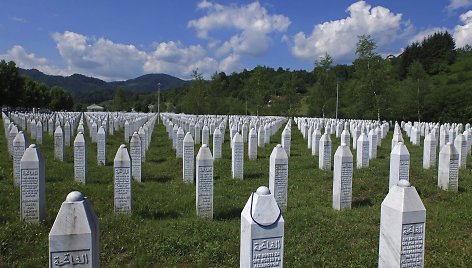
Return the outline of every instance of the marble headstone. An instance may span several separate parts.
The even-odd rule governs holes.
[[[270,156],[269,173],[269,187],[270,191],[274,196],[278,204],[282,211],[286,211],[287,207],[288,187],[288,158],[286,153],[282,146],[279,143],[273,150]]]
[[[392,151],[390,155],[390,166],[389,185],[389,189],[398,183],[398,181],[403,180],[409,181],[410,154],[406,146],[401,142],[399,142]]]
[[[452,143],[448,142],[447,144],[443,146],[439,153],[438,174],[438,187],[444,190],[448,190],[456,192],[458,191],[458,176],[459,164],[460,160],[459,158],[459,154],[455,147]]]
[[[21,219],[28,222],[38,223],[45,219],[45,208],[46,204],[45,187],[45,164],[43,156],[39,148],[37,148],[35,144],[31,144],[25,151],[20,162],[20,199]]]
[[[243,180],[244,166],[244,143],[241,135],[240,135],[237,131],[235,135],[234,135],[232,143],[233,143],[232,152],[232,177],[235,178]]]
[[[342,143],[335,152],[334,159],[333,184],[333,208],[337,210],[347,209],[351,209],[352,195],[352,185],[353,163],[353,156],[349,148],[346,144]]]
[[[115,213],[131,213],[132,197],[132,183],[131,185],[132,177],[131,162],[126,145],[122,144],[119,148],[115,156],[114,161],[114,209]]]
[[[74,141],[74,177],[75,181],[83,183],[87,183],[87,150],[86,141],[84,136],[82,132],[78,132],[78,133]]]
[[[65,156],[64,137],[62,129],[60,125],[58,125],[54,133],[54,158],[55,160],[64,161]]]
[[[196,159],[196,213],[198,217],[213,219],[213,158],[210,150],[207,145],[208,144],[203,144],[198,153]]]
[[[194,181],[194,141],[190,132],[187,132],[187,133],[184,138],[183,143],[183,181],[186,183],[193,183]]]
[[[142,180],[141,175],[141,170],[142,162],[141,164],[142,150],[142,142],[141,142],[139,134],[136,132],[134,132],[131,138],[130,143],[130,155],[132,167],[132,175],[133,179],[139,182],[143,181]]]

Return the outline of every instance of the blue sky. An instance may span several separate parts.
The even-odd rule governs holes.
[[[245,68],[251,69],[258,65],[296,69],[312,70],[314,61],[326,53],[330,54],[337,63],[351,63],[355,56],[355,46],[359,35],[370,34],[378,44],[378,52],[382,55],[397,54],[407,45],[439,30],[447,30],[454,36],[457,48],[472,43],[472,0],[358,1],[275,1],[186,1],[182,0],[164,1],[98,1],[84,0],[78,1],[66,0],[32,1],[17,0],[0,2],[0,58],[15,61],[20,68],[37,68],[46,73],[66,76],[76,73],[97,77],[108,81],[130,79],[147,73],[165,73],[189,80],[193,69],[197,69],[208,78],[216,71],[237,72]]]

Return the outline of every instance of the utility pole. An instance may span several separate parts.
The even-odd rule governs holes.
[[[160,82],[157,84],[158,88],[158,96],[157,111],[158,113],[157,124],[159,124],[160,116],[160,90],[161,84]]]

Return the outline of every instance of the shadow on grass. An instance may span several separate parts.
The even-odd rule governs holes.
[[[370,198],[363,198],[365,199],[355,200],[352,202],[352,207],[364,207],[368,206],[369,207],[373,205],[373,203]]]
[[[147,219],[175,219],[181,216],[180,214],[174,211],[165,211],[167,212],[160,211],[156,211],[142,210],[137,213],[137,214],[139,217]]]
[[[464,192],[467,192],[467,189],[463,187],[459,186],[458,188],[458,192],[462,192],[460,193]]]
[[[164,183],[172,180],[172,176],[162,175],[160,176],[143,176],[142,181],[145,182],[153,182]]]
[[[166,162],[167,159],[165,158],[160,158],[158,159],[152,159],[146,160],[149,162],[158,164],[161,163]]]
[[[262,178],[264,174],[262,173],[248,173],[250,174],[245,174],[244,177],[244,179],[258,179]]]
[[[241,213],[242,209],[240,208],[232,208],[229,210],[222,211],[215,215],[215,219],[218,220],[228,220],[232,219],[239,218],[241,217]]]

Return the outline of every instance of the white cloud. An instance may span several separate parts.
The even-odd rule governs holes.
[[[472,6],[472,0],[451,0],[449,5],[446,7],[448,11],[451,11],[462,8],[466,8],[470,6]]]
[[[410,44],[414,42],[418,42],[420,43],[427,37],[439,32],[445,32],[449,30],[445,27],[433,27],[435,28],[430,28],[423,30],[419,32],[411,38],[410,37],[409,44]]]
[[[15,45],[4,54],[2,56],[0,53],[0,59],[4,59],[7,61],[14,61],[17,67],[28,69],[37,69],[47,74],[66,75],[70,74],[66,71],[56,66],[50,65],[47,59],[43,57],[38,57],[33,53],[28,53],[23,47],[19,45]]]
[[[169,41],[171,42],[163,42],[158,44],[153,52],[148,54],[146,61],[143,68],[146,73],[154,72],[171,74],[186,79],[191,78],[192,71],[196,69],[206,77],[207,77],[217,70],[218,62],[214,59],[207,56],[204,48],[199,45],[194,45],[186,47],[179,42]]]
[[[19,23],[24,23],[27,21],[23,18],[21,17],[17,17],[15,16],[11,18],[13,19],[12,20]]]
[[[297,33],[290,42],[292,54],[296,57],[301,59],[312,60],[324,55],[326,53],[330,54],[337,61],[343,61],[352,60],[354,57],[358,36],[366,34],[371,36],[376,42],[379,47],[385,46],[401,38],[411,30],[409,22],[402,22],[402,14],[396,14],[384,7],[380,6],[372,7],[364,1],[359,1],[349,6],[346,11],[350,15],[343,19],[326,22],[314,26],[312,33],[308,36],[302,32]]]
[[[243,68],[242,67],[239,63],[240,56],[236,54],[231,54],[229,55],[219,63],[219,71],[225,72],[225,73],[229,74],[233,72],[239,71]]]
[[[210,36],[210,32],[218,30],[230,30],[238,32],[230,37],[231,38],[223,43],[221,47],[217,49],[217,55],[223,55],[232,52],[256,56],[263,55],[268,49],[271,41],[270,34],[274,32],[285,32],[291,23],[290,19],[285,16],[277,14],[271,14],[258,2],[254,2],[243,6],[231,5],[226,6],[204,0],[197,5],[199,9],[206,11],[206,15],[198,19],[189,21],[187,27],[196,28],[198,38],[209,39],[211,43],[215,40]]]
[[[454,32],[453,36],[455,40],[456,46],[458,48],[460,48],[466,45],[472,45],[472,10],[469,10],[469,11],[461,15],[460,14],[460,19],[463,23],[465,25],[458,25],[454,28]]]

